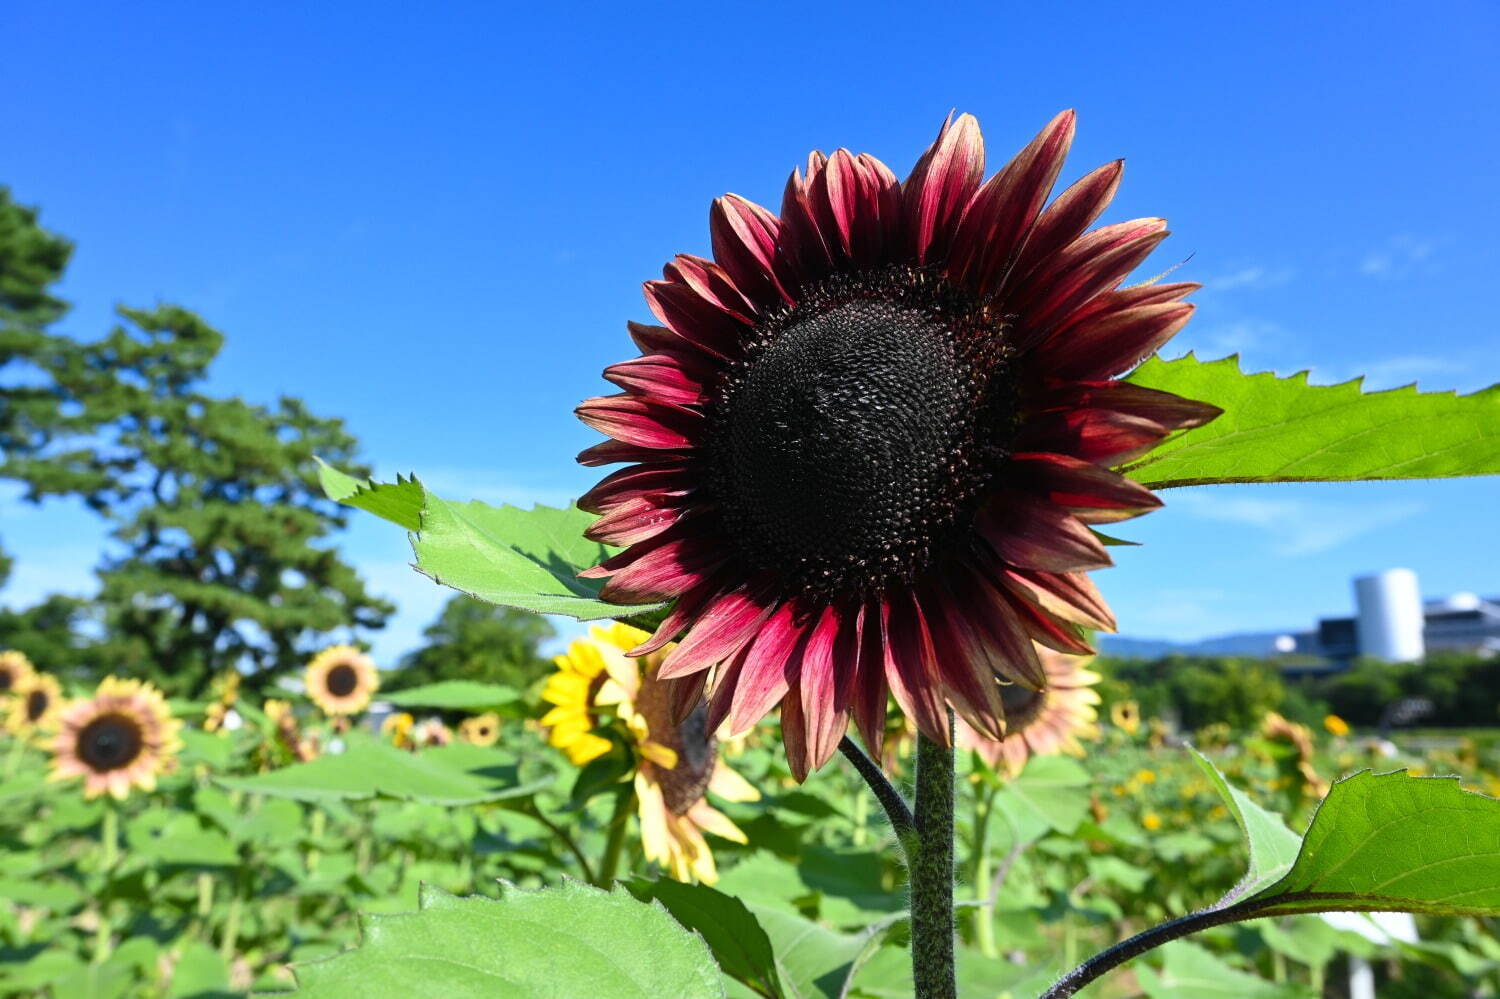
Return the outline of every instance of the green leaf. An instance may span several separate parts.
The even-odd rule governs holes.
[[[230,789],[310,801],[331,798],[354,799],[384,796],[445,805],[459,805],[524,796],[536,790],[545,783],[518,784],[518,769],[506,752],[461,744],[410,753],[367,738],[351,739],[347,751],[250,777],[218,777],[219,784]]]
[[[229,987],[230,970],[227,964],[214,948],[206,943],[194,940],[187,943],[183,948],[173,967],[167,999],[205,999],[212,996],[233,995]]]
[[[395,484],[375,483],[354,478],[325,463],[321,458],[316,458],[320,482],[326,495],[332,500],[367,511],[408,530],[414,531],[420,529],[420,516],[425,500],[424,489],[415,478],[399,476]]]
[[[841,999],[865,956],[874,950],[873,944],[879,930],[850,935],[829,929],[796,915],[772,908],[750,904],[749,909],[755,915],[771,942],[781,983],[788,999]]]
[[[1151,488],[1222,483],[1431,478],[1500,473],[1500,385],[1462,397],[1452,392],[1421,393],[1413,386],[1366,394],[1357,380],[1331,386],[1309,386],[1306,371],[1282,379],[1269,372],[1243,374],[1236,356],[1206,363],[1191,355],[1171,361],[1150,358],[1125,379],[1131,383],[1214,404],[1225,413],[1204,426],[1176,435],[1123,471]]]
[[[1379,775],[1366,770],[1337,782],[1314,816],[1292,869],[1279,881],[1248,897],[1243,904],[1256,906],[1259,915],[1328,911],[1404,911],[1443,915],[1500,915],[1500,801],[1461,788],[1458,778],[1409,776],[1403,771]]]
[[[417,707],[480,712],[510,704],[521,698],[519,692],[505,685],[463,680],[449,680],[382,694],[379,698],[399,707]]]
[[[770,940],[758,921],[740,900],[705,885],[682,883],[668,879],[653,880],[637,877],[625,885],[642,902],[660,901],[680,924],[702,935],[724,973],[749,986],[761,996],[783,997]]]
[[[413,540],[417,569],[438,582],[490,602],[540,613],[561,614],[584,620],[613,618],[656,610],[660,605],[622,606],[598,600],[601,581],[579,578],[578,573],[608,558],[610,549],[582,537],[593,517],[574,507],[563,509],[538,506],[528,511],[509,506],[491,507],[480,502],[450,503],[429,493],[418,534]]]
[[[995,796],[994,809],[1010,821],[1018,840],[1033,840],[1053,830],[1071,835],[1088,814],[1090,774],[1072,758],[1055,756],[1032,756],[1018,777],[1008,782]]]
[[[1224,802],[1246,837],[1249,854],[1249,869],[1245,877],[1230,894],[1230,898],[1244,897],[1274,883],[1291,869],[1301,845],[1301,839],[1286,826],[1280,815],[1262,808],[1241,791],[1231,786],[1204,755],[1190,747],[1189,751],[1194,761]]]
[[[297,966],[298,995],[307,998],[358,996],[373,999],[435,994],[452,999],[491,997],[610,997],[650,999],[666,996],[723,997],[720,974],[703,940],[679,926],[661,906],[641,903],[620,887],[608,892],[567,881],[562,886],[528,893],[503,884],[501,899],[459,898],[424,885],[418,913],[366,917],[361,947],[320,962]]]

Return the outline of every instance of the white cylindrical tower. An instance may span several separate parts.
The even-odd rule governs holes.
[[[1356,578],[1354,582],[1357,613],[1357,631],[1360,655],[1390,662],[1405,662],[1422,659],[1425,653],[1424,636],[1424,611],[1416,574],[1410,569],[1392,569],[1374,575]]]

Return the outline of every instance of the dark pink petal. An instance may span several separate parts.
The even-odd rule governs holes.
[[[809,187],[809,197],[825,241],[843,263],[854,259],[854,238],[858,219],[876,210],[876,205],[868,202],[854,156],[846,149],[838,149],[829,160],[827,165],[812,181]]]
[[[1031,602],[1019,598],[1012,601],[1012,607],[1032,640],[1056,651],[1071,655],[1093,655],[1096,651],[1085,640],[1081,630],[1077,626]]]
[[[1025,452],[1014,454],[1006,467],[1007,481],[1017,488],[1038,493],[1054,504],[1066,508],[1085,523],[1109,523],[1136,517],[1160,507],[1163,503],[1150,490],[1115,472],[1084,460],[1061,454]]]
[[[1077,240],[1050,258],[1019,285],[1008,303],[1017,316],[1017,324],[1027,346],[1039,342],[1099,294],[1113,288],[1141,263],[1166,236],[1166,222],[1162,219],[1141,219],[1101,228]]]
[[[679,497],[672,497],[661,494],[648,493],[639,495],[616,506],[591,524],[584,532],[587,538],[612,546],[621,547],[635,544],[657,535],[694,511],[692,504],[684,504]]]
[[[807,624],[795,601],[789,601],[777,609],[760,629],[746,657],[732,697],[729,717],[730,738],[746,732],[784,697],[795,670],[800,664],[791,658],[802,637]]]
[[[661,450],[648,448],[616,440],[608,440],[590,447],[579,453],[576,459],[582,465],[590,467],[617,463],[636,462],[661,464],[685,461],[689,449],[679,450]]]
[[[712,261],[693,255],[681,254],[662,268],[668,281],[686,284],[702,298],[746,325],[754,325],[756,312],[755,308],[740,292],[726,273]]]
[[[1005,490],[997,494],[975,520],[977,530],[1004,562],[1014,566],[1060,572],[1093,570],[1110,566],[1112,562],[1105,548],[1082,522],[1059,506],[1016,490]]]
[[[648,640],[627,653],[630,657],[643,657],[654,653],[676,639],[681,632],[698,618],[700,611],[736,588],[740,575],[731,569],[727,568],[715,574],[702,584],[682,594],[672,605],[671,609]]]
[[[798,700],[806,728],[806,758],[811,769],[820,768],[833,756],[847,727],[853,692],[850,685],[854,672],[857,653],[857,636],[850,620],[831,604],[822,609],[798,651],[801,661],[797,674],[799,680],[788,690],[787,701]]]
[[[701,671],[689,676],[661,682],[667,693],[670,715],[675,724],[681,725],[697,706],[702,702],[708,671]]]
[[[713,680],[708,686],[709,700],[705,726],[708,732],[718,732],[727,717],[732,704],[732,699],[752,644],[747,640],[730,658],[715,668]]]
[[[1082,573],[1050,573],[1038,570],[1006,569],[1001,572],[1001,579],[1010,591],[1064,619],[1084,627],[1113,633],[1117,626],[1115,618],[1089,576]]]
[[[696,349],[694,346],[667,327],[627,321],[627,327],[632,340],[644,354],[654,353],[660,351],[669,351],[686,347]]]
[[[1035,401],[1039,410],[1102,409],[1151,421],[1170,431],[1201,426],[1211,421],[1223,412],[1218,406],[1119,381],[1090,381],[1086,382],[1070,382],[1048,387]]]
[[[710,604],[692,624],[680,643],[670,652],[660,668],[659,675],[665,679],[686,676],[725,661],[753,638],[760,626],[776,606],[760,595],[741,589],[720,597]]]
[[[940,687],[935,652],[925,616],[908,591],[896,590],[887,593],[882,623],[885,643],[885,675],[891,690],[902,709],[929,739],[942,745],[951,745],[947,711]]]
[[[587,425],[621,442],[651,449],[668,449],[692,447],[701,433],[703,418],[697,412],[628,395],[618,395],[588,399],[576,408],[575,413]]]
[[[1106,208],[1116,192],[1123,172],[1123,160],[1117,160],[1094,170],[1069,187],[1038,217],[1011,272],[1012,282],[1019,281],[1082,235]]]
[[[944,693],[959,715],[978,731],[996,740],[1003,737],[1002,719],[1004,713],[995,679],[1002,669],[998,655],[993,652],[986,634],[968,620],[971,611],[960,603],[946,586],[925,595],[920,600],[928,609],[926,616],[937,655],[937,663]]]
[[[677,405],[698,405],[706,399],[701,382],[692,377],[667,356],[658,354],[641,357],[609,366],[603,372],[605,378],[633,395]]]
[[[781,209],[782,228],[780,246],[781,258],[795,275],[797,290],[828,275],[839,258],[838,254],[835,233],[825,233],[814,210],[809,187],[822,172],[822,160],[811,158],[809,164],[809,176],[805,179],[797,169],[790,176],[785,187]]]
[[[1135,367],[1140,361],[1154,353],[1186,325],[1195,310],[1192,304],[1177,302],[1165,302],[1100,313],[1082,322],[1060,328],[1038,347],[1034,355],[1038,367],[1052,377],[1067,379],[1093,379],[1108,378]]]
[[[681,462],[667,465],[638,465],[616,470],[608,475],[575,502],[579,508],[590,513],[601,514],[643,493],[653,493],[676,497],[686,496],[692,491],[694,480],[685,474]]]
[[[1118,465],[1150,451],[1168,434],[1167,428],[1151,420],[1104,409],[1060,410],[1037,414],[1027,419],[1015,442],[1018,450],[1061,453],[1099,464]]]
[[[978,188],[984,174],[984,147],[978,124],[973,116],[964,113],[955,121],[950,117],[943,125],[934,143],[919,159],[903,187],[909,253],[919,265],[945,259],[961,214]]]
[[[731,359],[740,356],[743,337],[750,326],[700,295],[686,283],[667,281],[651,281],[644,284],[644,292],[651,310],[660,320],[686,340],[719,358]]]
[[[1020,252],[1024,242],[1060,171],[1074,135],[1076,116],[1070,109],[1057,115],[1019,154],[976,193],[964,212],[954,243],[950,272],[968,287],[982,295],[999,290]]]
[[[779,220],[767,210],[736,195],[730,194],[715,200],[710,213],[710,227],[714,257],[741,292],[755,304],[762,313],[773,309],[780,303],[793,301],[788,289],[790,283],[782,272],[776,258],[781,226]]]
[[[960,595],[971,624],[985,636],[991,649],[991,666],[995,668],[997,678],[1019,684],[1030,689],[1042,689],[1046,683],[1045,672],[1032,643],[1014,608],[1016,601],[996,579],[1003,568],[992,563],[986,571],[973,570],[955,573],[950,583]]]
[[[862,267],[874,267],[894,261],[904,248],[904,209],[900,182],[883,162],[867,154],[860,154],[856,159],[856,166],[861,178],[863,209],[856,218],[853,242],[853,253],[855,264]]]
[[[853,692],[853,714],[862,739],[869,752],[879,758],[883,751],[888,695],[886,679],[880,604],[863,605],[854,611],[855,651],[855,669],[851,685]]]
[[[808,726],[808,719],[804,710],[801,683],[795,678],[788,685],[786,696],[782,699],[779,719],[785,755],[792,776],[799,783],[805,782],[810,771],[819,765],[811,763]]]
[[[644,603],[674,598],[703,583],[725,559],[719,550],[695,537],[675,538],[655,547],[647,548],[650,543],[663,536],[659,533],[649,541],[634,545],[627,552],[643,551],[630,564],[616,568],[611,568],[609,578],[600,591],[600,599],[616,603]]]
[[[1157,282],[1115,289],[1102,293],[1085,305],[1078,308],[1066,322],[1059,326],[1059,330],[1072,329],[1101,315],[1123,311],[1146,305],[1152,305],[1180,301],[1201,288],[1201,284],[1194,282],[1161,283]]]

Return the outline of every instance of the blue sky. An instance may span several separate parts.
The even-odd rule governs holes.
[[[730,189],[774,208],[787,173],[812,148],[871,151],[903,175],[953,106],[979,116],[996,166],[1063,106],[1079,109],[1079,134],[1063,182],[1117,156],[1128,159],[1124,187],[1105,221],[1164,214],[1175,232],[1146,268],[1186,261],[1177,276],[1205,282],[1194,324],[1165,352],[1241,353],[1248,369],[1311,370],[1324,383],[1368,371],[1373,385],[1472,390],[1500,379],[1500,328],[1494,298],[1500,213],[1493,188],[1500,151],[1500,9],[1491,2],[1009,5],[820,4],[502,5],[76,4],[11,0],[0,10],[1,180],[79,247],[63,293],[77,304],[66,328],[81,336],[103,333],[115,303],[176,302],[199,311],[229,336],[214,388],[264,401],[288,392],[349,421],[379,472],[415,471],[447,494],[513,502],[566,500],[594,479],[570,459],[596,438],[570,415],[576,402],[601,390],[598,369],[631,353],[623,323],[650,318],[638,289],[674,252],[708,252],[708,200]],[[1299,626],[1351,606],[1350,575],[1401,564],[1417,570],[1429,596],[1459,590],[1500,592],[1495,525],[1500,479],[1461,482],[1229,488],[1167,495],[1168,508],[1122,531],[1145,544],[1096,577],[1131,636],[1191,638],[1237,630]],[[0,537],[18,559],[4,602],[24,605],[48,590],[87,590],[103,536],[92,519],[65,505],[27,509],[0,491]],[[386,662],[410,645],[445,595],[409,569],[401,532],[359,518],[340,544],[403,612],[375,645]]]

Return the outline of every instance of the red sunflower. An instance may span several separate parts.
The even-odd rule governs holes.
[[[644,292],[662,326],[630,325],[642,355],[604,370],[623,393],[589,400],[577,409],[582,421],[613,438],[580,454],[584,465],[624,463],[578,502],[599,517],[588,536],[625,549],[585,575],[607,578],[603,598],[626,603],[675,601],[655,635],[630,655],[643,656],[682,636],[661,668],[685,711],[707,694],[712,730],[727,718],[731,734],[745,731],[779,702],[789,762],[799,779],[832,756],[851,716],[871,749],[879,749],[888,691],[930,739],[948,744],[947,705],[990,739],[1005,736],[1002,684],[1047,685],[1031,641],[1068,654],[1089,654],[1082,628],[1113,630],[1114,620],[1086,573],[1112,563],[1090,526],[1137,516],[1161,505],[1150,491],[1111,469],[1150,450],[1172,432],[1212,420],[1216,407],[1112,380],[1161,346],[1189,320],[1191,283],[1119,286],[1166,235],[1166,221],[1153,217],[1086,230],[1112,199],[1123,168],[1118,160],[1089,173],[1043,209],[1074,134],[1074,113],[1065,111],[987,182],[979,125],[969,114],[947,122],[904,182],[868,154],[816,153],[788,179],[780,217],[733,194],[714,201],[709,218],[715,260],[679,255]]]

